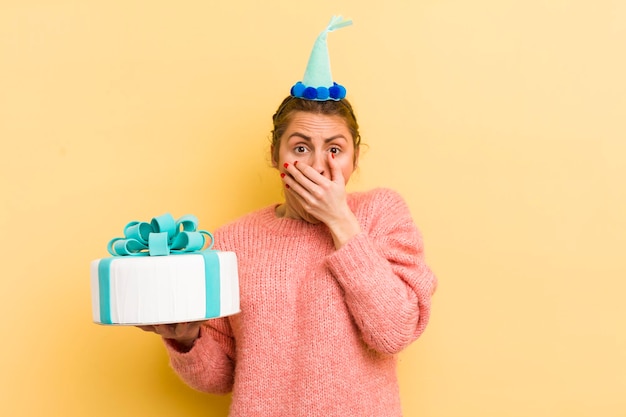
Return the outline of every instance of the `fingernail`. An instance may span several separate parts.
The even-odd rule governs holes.
[[[280,173],[280,177],[283,178],[287,175],[284,173]]]
[[[291,187],[287,184],[285,184],[285,187],[288,189]]]
[[[288,168],[289,164],[288,163],[284,163],[284,168]]]
[[[333,153],[331,153],[331,158],[334,159],[335,158],[335,154]]]
[[[298,161],[295,161],[294,164],[294,166],[297,166]]]

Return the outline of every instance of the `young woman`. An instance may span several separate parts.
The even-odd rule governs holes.
[[[402,197],[392,190],[379,188],[366,192],[346,193],[346,184],[358,163],[360,144],[359,128],[351,105],[346,99],[322,101],[310,100],[288,96],[273,117],[272,163],[277,169],[284,185],[284,202],[261,209],[214,231],[216,249],[237,252],[239,265],[241,314],[202,322],[144,327],[163,336],[173,368],[187,384],[198,390],[214,393],[232,393],[231,416],[325,416],[355,416],[398,417],[402,415],[396,372],[396,355],[421,335],[429,320],[431,299],[438,281],[425,263],[422,238]]]

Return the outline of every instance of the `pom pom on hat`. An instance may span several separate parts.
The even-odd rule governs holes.
[[[332,31],[348,26],[352,24],[352,20],[345,20],[340,16],[333,16],[325,30],[319,34],[313,47],[303,79],[295,84],[291,89],[291,95],[295,97],[310,100],[324,101],[329,100],[342,100],[346,95],[346,89],[342,85],[335,83],[332,79],[327,43],[327,34]]]

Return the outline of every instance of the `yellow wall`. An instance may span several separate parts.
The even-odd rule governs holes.
[[[307,12],[293,2],[128,1],[24,0],[0,4],[0,98],[2,271],[0,281],[0,414],[10,416],[225,416],[229,398],[199,394],[184,386],[170,370],[159,339],[133,328],[102,327],[91,323],[88,262],[106,255],[106,245],[130,219],[145,220],[162,213],[195,214],[209,231],[226,221],[280,199],[279,183],[267,160],[270,115],[293,83],[301,77],[315,36],[333,13],[351,17],[356,24],[329,37],[334,77],[348,86],[368,146],[351,190],[390,185],[405,195],[425,236],[428,261],[440,278],[431,325],[423,337],[402,354],[399,374],[407,417],[626,416],[626,262],[626,123],[626,6],[619,0],[574,1],[522,0],[340,2],[325,0]]]

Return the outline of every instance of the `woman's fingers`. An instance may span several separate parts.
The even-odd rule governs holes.
[[[182,323],[165,324],[149,325],[138,325],[137,327],[144,331],[153,332],[167,339],[187,339],[196,338],[199,332],[201,322],[186,322]]]
[[[342,213],[346,202],[345,181],[340,167],[329,152],[326,166],[329,171],[330,179],[320,173],[313,167],[303,162],[291,164],[284,164],[283,181],[288,192],[299,201],[303,209],[314,217],[325,223]]]

